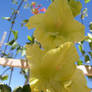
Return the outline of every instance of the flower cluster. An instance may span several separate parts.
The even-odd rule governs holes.
[[[39,14],[41,12],[46,12],[46,8],[44,8],[40,9],[40,7],[43,5],[37,5],[37,7],[35,2],[32,2],[31,7],[32,5],[32,14]]]
[[[41,43],[42,47],[43,48],[39,48],[39,47],[36,43],[32,45],[28,45],[26,46],[27,50],[27,58],[29,62],[30,66],[30,84],[32,88],[33,92],[76,92],[87,92],[91,91],[87,88],[86,83],[86,81],[82,72],[76,68],[75,62],[79,59],[74,43],[77,42],[81,41],[85,38],[84,33],[84,26],[73,18],[78,15],[80,13],[81,7],[81,3],[77,1],[73,0],[56,0],[52,2],[52,3],[44,14],[38,14],[30,18],[28,23],[26,25],[29,29],[33,28],[37,28],[36,29],[34,33],[35,38]],[[80,82],[80,86],[79,84]]]

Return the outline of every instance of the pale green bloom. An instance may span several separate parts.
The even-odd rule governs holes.
[[[86,83],[87,85],[87,82],[82,71],[77,69],[76,69],[73,75],[70,80],[71,81],[66,81],[66,83],[64,83],[64,88],[66,88],[66,91],[63,92],[90,92],[91,90],[87,87]]]
[[[83,5],[79,2],[81,1],[73,0],[68,0],[69,2],[70,7],[74,16],[74,17],[78,15],[79,14],[80,14],[82,6]]]
[[[36,38],[42,45],[44,49],[40,49],[38,45],[37,44],[29,45],[26,46],[27,50],[27,58],[29,62],[30,66],[30,84],[32,88],[32,92],[41,92],[42,89],[45,92],[87,92],[91,91],[87,88],[85,77],[84,79],[84,76],[80,70],[76,69],[75,61],[78,61],[78,54],[74,45],[74,42],[78,42],[84,39],[84,26],[73,18],[80,13],[81,5],[78,1],[72,0],[55,0],[49,7],[46,12],[45,14],[39,14],[34,16],[29,19],[29,21],[26,26],[30,29],[31,28],[36,28],[34,35]],[[77,5],[78,3],[78,7]]]
[[[67,1],[69,0],[55,0],[49,7],[46,12],[45,14],[40,14],[33,16],[29,19],[29,21],[26,26],[30,29],[31,28],[36,28],[35,33],[34,31],[34,35],[38,41],[42,44],[43,48],[47,49],[54,48],[65,42],[71,41],[69,42],[76,42],[74,41],[78,42],[84,39],[84,26],[80,23],[74,19],[74,15],[75,16],[79,13],[80,9],[81,8],[75,7],[78,2],[74,1],[75,0],[70,0],[70,2]],[[77,9],[79,10],[77,12],[73,12]]]
[[[89,92],[89,89],[87,88],[86,84],[84,84],[86,82],[84,81],[84,76],[82,74],[80,74],[80,71],[77,74],[76,71],[78,71],[78,70],[76,70],[76,67],[74,63],[76,61],[78,60],[78,54],[77,54],[76,48],[74,46],[71,42],[64,43],[63,45],[60,45],[58,48],[52,49],[48,51],[45,51],[41,49],[35,44],[34,45],[30,46],[29,45],[25,47],[27,48],[27,59],[28,59],[30,66],[30,69],[31,71],[30,71],[30,83],[32,87],[33,87],[39,90],[37,92],[40,92],[42,89],[44,92]],[[83,88],[83,89],[81,89],[82,91],[76,91],[76,90],[79,90],[77,89],[79,87],[79,88]],[[77,82],[81,84],[81,86],[79,87],[79,85],[77,84]],[[80,80],[81,80],[81,83],[80,83]],[[79,75],[80,77],[78,77]],[[82,82],[84,83],[82,84]],[[78,85],[78,87],[76,87]],[[77,75],[75,76],[75,75]],[[82,79],[83,78],[83,79]],[[86,87],[86,88],[85,87]],[[75,91],[74,91],[75,90]]]

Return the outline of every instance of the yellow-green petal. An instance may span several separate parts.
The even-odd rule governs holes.
[[[79,14],[80,14],[82,6],[82,3],[81,5],[80,1],[73,0],[69,0],[69,4],[71,9],[74,16],[74,17],[78,15]]]
[[[32,83],[30,84],[32,84],[40,90],[43,89],[48,90],[46,89],[52,90],[51,92],[55,92],[57,91],[52,91],[55,90],[53,89],[54,87],[55,89],[56,90],[60,90],[58,92],[62,92],[60,91],[64,89],[62,82],[63,82],[70,79],[73,74],[74,73],[76,68],[74,62],[78,60],[78,55],[76,49],[72,43],[70,42],[68,42],[64,44],[59,46],[58,48],[52,49],[48,51],[45,51],[37,47],[39,46],[35,45],[31,45],[34,47],[27,47],[27,55],[30,66],[30,79]],[[36,58],[34,59],[31,58]],[[32,60],[34,61],[31,61]]]
[[[29,20],[28,24],[26,25],[29,29],[32,28],[36,28],[34,35],[38,41],[42,44],[43,48],[54,48],[65,42],[69,42],[67,41],[74,42],[78,42],[84,39],[84,26],[80,23],[74,19],[74,14],[73,16],[72,11],[67,0],[55,0],[48,8],[45,14],[39,14],[31,17]],[[72,4],[71,5],[72,7]]]
[[[77,69],[76,70],[72,77],[71,78],[71,82],[70,87],[69,85],[66,89],[66,92],[90,92],[91,91],[87,86],[87,82],[82,71]]]
[[[33,64],[38,65],[36,64],[41,63],[41,57],[45,54],[45,50],[41,50],[39,46],[36,44],[32,44],[34,45],[26,45],[26,50],[27,58],[30,64]]]

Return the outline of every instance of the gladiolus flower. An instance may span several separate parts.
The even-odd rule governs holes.
[[[42,92],[40,91],[47,92],[90,92],[90,89],[88,88],[87,87],[85,78],[82,72],[76,68],[75,62],[79,60],[78,54],[74,45],[74,42],[78,42],[84,39],[85,38],[84,33],[84,26],[73,18],[80,12],[80,9],[80,3],[78,1],[72,0],[55,0],[49,7],[46,11],[46,13],[44,14],[39,14],[32,16],[26,26],[30,29],[31,28],[36,28],[35,32],[34,33],[35,38],[40,42],[43,47],[43,49],[39,47],[37,43],[35,43],[31,45],[27,45],[26,48],[26,55],[29,62],[30,68],[30,83],[33,92]],[[79,7],[76,7],[78,3]],[[43,11],[44,9],[40,10]]]
[[[41,49],[35,44],[31,46],[26,46],[27,50],[27,58],[29,62],[30,66],[30,83],[31,87],[32,87],[36,90],[38,91],[36,92],[41,92],[41,90],[45,92],[87,92],[91,91],[87,88],[86,83],[86,79],[85,81],[84,76],[80,70],[76,69],[75,62],[76,61],[78,60],[78,55],[76,49],[72,43],[68,42],[64,44],[59,46],[58,48],[49,50],[50,51],[45,51]],[[80,82],[81,86],[79,84]]]
[[[77,2],[78,1],[68,3],[68,0],[56,0],[47,8],[49,9],[47,9],[45,14],[37,14],[36,16],[32,16],[29,20],[29,21],[26,25],[29,29],[32,28],[36,28],[35,33],[34,31],[34,35],[38,41],[42,44],[42,47],[46,49],[55,48],[59,46],[59,45],[64,43],[65,42],[69,41],[74,43],[75,41],[77,42],[81,41],[85,38],[84,31],[84,26],[80,23],[74,19],[74,16],[78,14],[79,12],[78,13],[79,9],[78,11],[74,13],[74,10],[77,8],[73,6],[74,3],[74,6]],[[72,1],[74,0],[69,0]]]

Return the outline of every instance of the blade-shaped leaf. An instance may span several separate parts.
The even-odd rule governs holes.
[[[13,36],[14,34],[14,39],[17,40],[18,36],[18,31],[13,31],[12,29]]]

